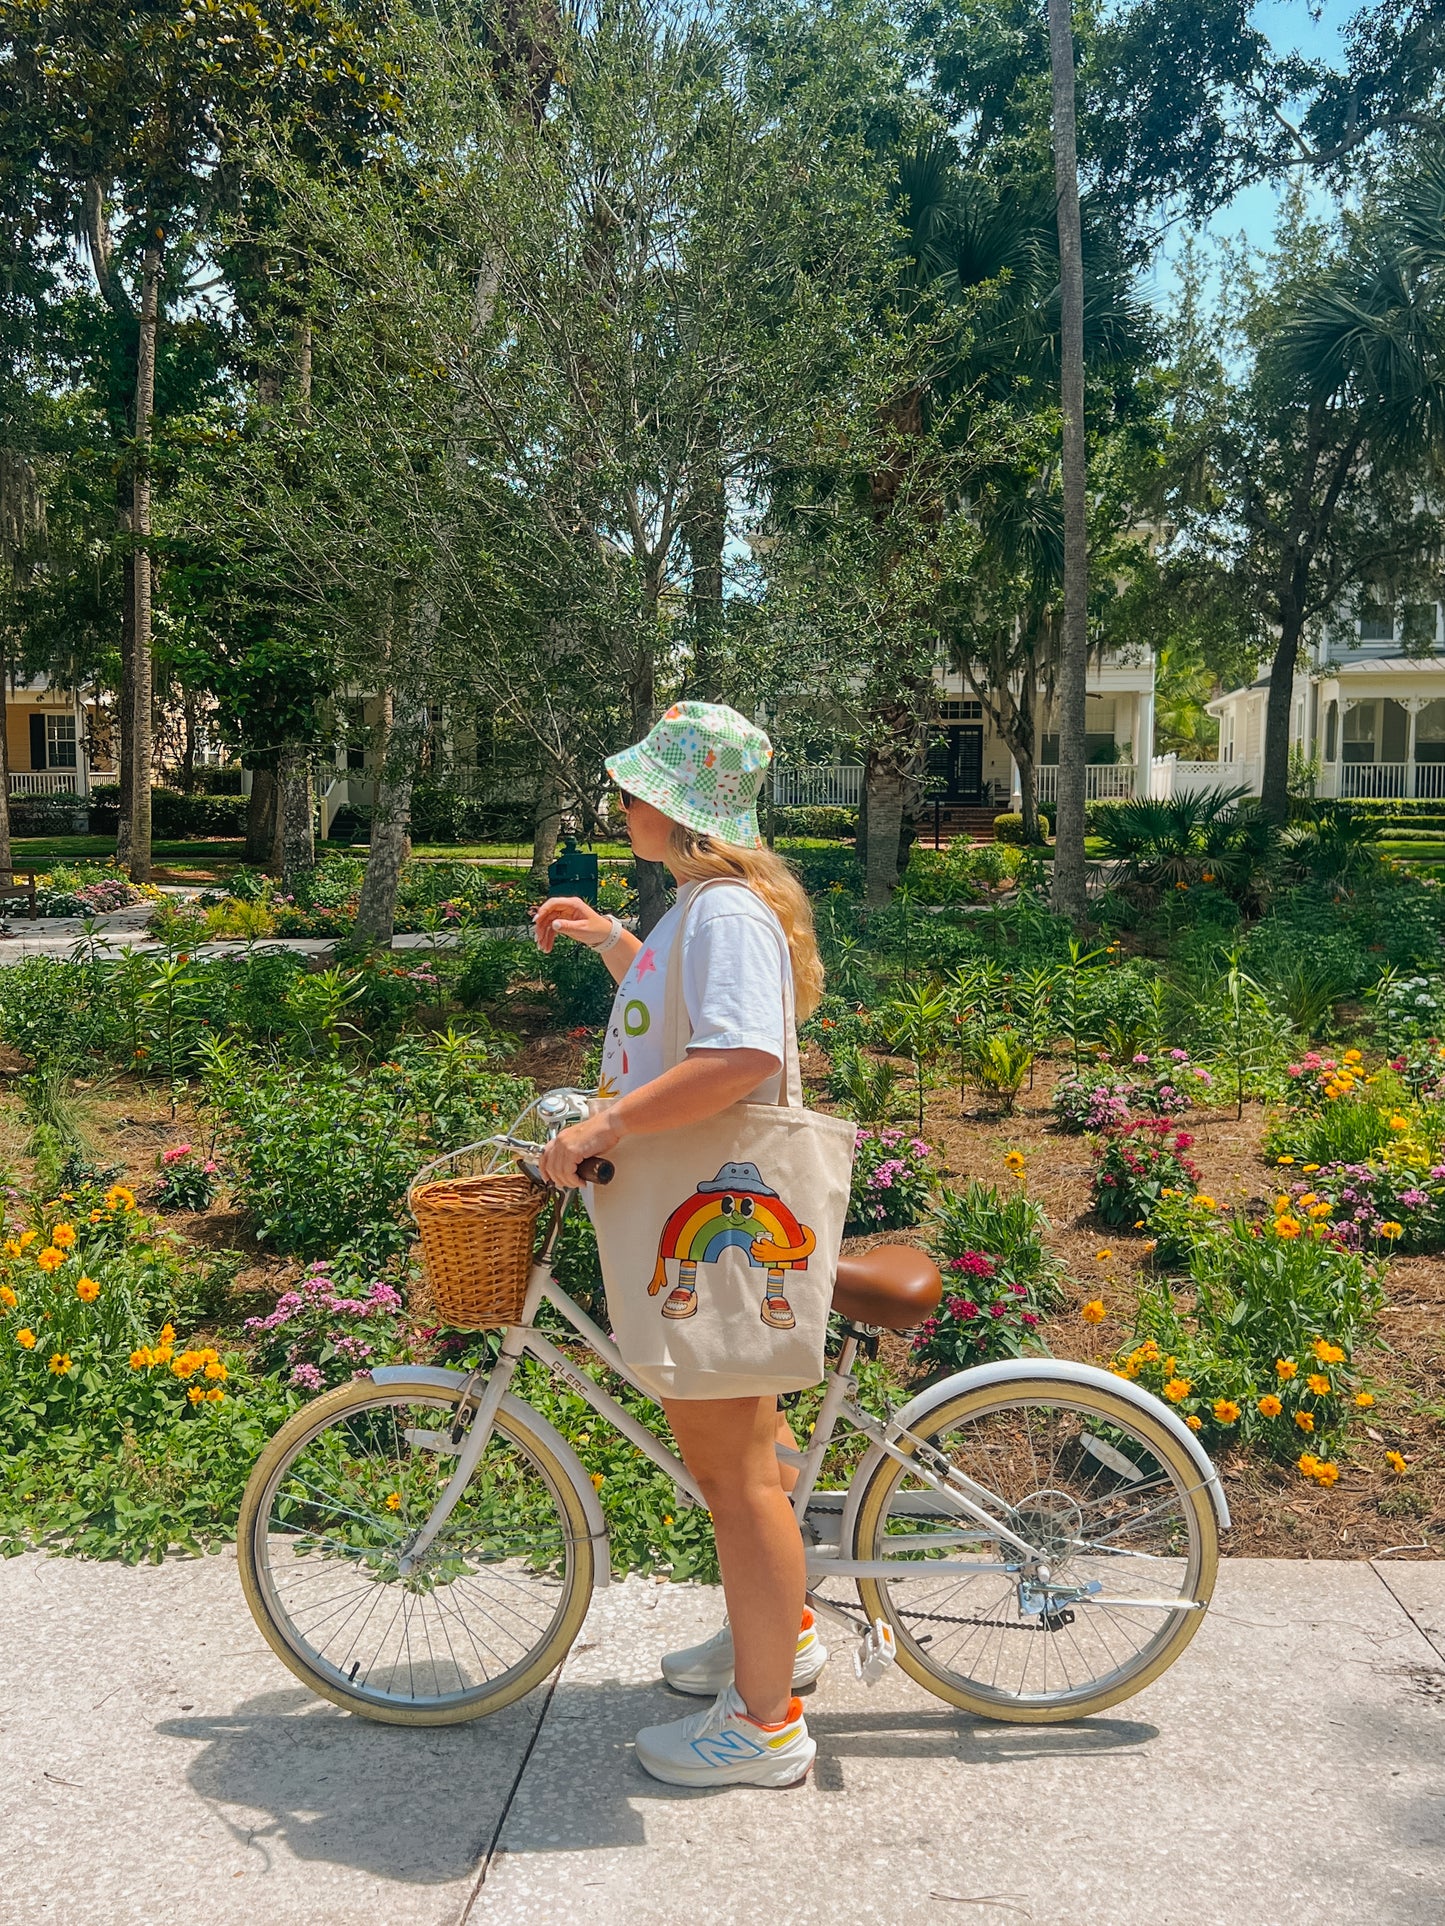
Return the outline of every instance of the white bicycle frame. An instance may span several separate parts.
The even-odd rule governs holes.
[[[824,1458],[841,1419],[868,1439],[877,1450],[904,1466],[928,1491],[905,1494],[897,1501],[902,1509],[935,1518],[939,1501],[961,1526],[908,1535],[899,1552],[912,1561],[920,1551],[984,1542],[1013,1550],[1019,1560],[1013,1569],[1031,1602],[1024,1609],[1038,1612],[1079,1604],[1169,1612],[1203,1608],[1198,1601],[1103,1596],[1101,1587],[1050,1586],[1050,1570],[1027,1540],[1010,1527],[1007,1503],[957,1469],[943,1454],[896,1419],[884,1422],[857,1404],[851,1368],[861,1340],[850,1328],[835,1364],[827,1371],[823,1401],[807,1450],[800,1452],[777,1446],[779,1458],[799,1470],[791,1501],[805,1542],[809,1595],[824,1578],[889,1578],[899,1571],[899,1560],[854,1558],[843,1555],[849,1493],[816,1491]],[[546,1302],[571,1326],[596,1357],[636,1390],[643,1391],[611,1340],[557,1282],[545,1257],[532,1265],[521,1321],[507,1328],[472,1417],[460,1439],[452,1432],[407,1433],[412,1442],[457,1452],[457,1464],[440,1498],[398,1561],[399,1574],[406,1575],[426,1551],[460,1499],[481,1458],[519,1362],[529,1356],[546,1366],[666,1475],[688,1503],[703,1503],[702,1493],[681,1459],[535,1327],[537,1315]],[[929,1559],[929,1578],[999,1574],[998,1559]],[[375,1371],[376,1382],[409,1376],[407,1366]],[[963,1387],[980,1374],[961,1371],[949,1384]],[[459,1393],[465,1393],[469,1374],[454,1373]],[[836,1517],[838,1536],[820,1533]],[[815,1597],[814,1602],[836,1614],[838,1607]],[[1097,1555],[1109,1547],[1091,1545]]]

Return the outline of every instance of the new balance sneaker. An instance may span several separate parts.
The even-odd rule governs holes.
[[[678,1691],[697,1696],[713,1697],[733,1680],[735,1665],[730,1625],[726,1621],[716,1634],[696,1646],[664,1656],[660,1665],[665,1681]],[[809,1609],[804,1611],[797,1645],[792,1684],[795,1693],[815,1683],[828,1659],[828,1650],[817,1634],[814,1613]]]
[[[728,1683],[710,1708],[670,1723],[646,1728],[636,1735],[637,1760],[653,1778],[678,1786],[720,1786],[745,1784],[781,1789],[803,1782],[813,1763],[817,1745],[809,1738],[800,1699],[792,1697],[783,1720],[767,1726],[750,1718],[734,1685]]]

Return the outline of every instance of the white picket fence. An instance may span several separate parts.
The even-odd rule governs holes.
[[[1137,767],[1132,763],[1092,764],[1086,767],[1086,799],[1090,801],[1111,800],[1127,800],[1135,794]],[[1035,771],[1037,800],[1042,803],[1053,803],[1057,797],[1058,767],[1053,764],[1038,764]]]
[[[857,807],[862,800],[864,771],[861,765],[829,765],[825,766],[774,767],[771,776],[771,798],[776,807]]]
[[[28,796],[78,793],[78,777],[75,769],[56,769],[44,771],[13,771],[9,773],[9,793],[13,796]]]

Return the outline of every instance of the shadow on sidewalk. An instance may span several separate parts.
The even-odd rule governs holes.
[[[189,1784],[240,1841],[268,1856],[274,1841],[296,1860],[347,1865],[396,1881],[440,1884],[462,1877],[486,1854],[504,1818],[508,1852],[558,1852],[646,1844],[641,1801],[712,1800],[720,1793],[664,1787],[646,1776],[632,1758],[631,1740],[639,1727],[699,1709],[659,1685],[606,1682],[562,1684],[528,1760],[528,1753],[545,1701],[540,1692],[492,1717],[453,1727],[411,1728],[381,1725],[343,1713],[297,1687],[246,1700],[230,1716],[169,1719],[155,1729],[163,1736],[205,1744],[186,1769]],[[812,1785],[818,1794],[848,1796],[849,1767],[869,1761],[976,1764],[1089,1756],[1139,1748],[1157,1735],[1145,1722],[1103,1718],[1066,1726],[1006,1726],[934,1709],[828,1710],[814,1698],[809,1705],[809,1726],[820,1747]]]

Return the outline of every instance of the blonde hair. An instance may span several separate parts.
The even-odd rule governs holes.
[[[668,842],[667,865],[682,882],[726,877],[736,879],[757,893],[777,917],[786,937],[791,960],[797,1020],[802,1022],[817,1008],[823,993],[824,970],[816,941],[810,902],[798,878],[786,861],[766,847],[740,847],[674,822]]]

